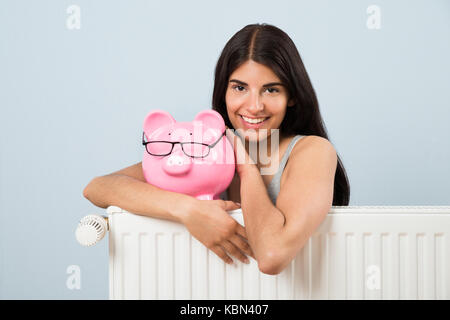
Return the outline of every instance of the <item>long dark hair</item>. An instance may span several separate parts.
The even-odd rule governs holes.
[[[280,79],[282,83],[286,85],[290,98],[294,99],[296,105],[287,107],[286,114],[280,126],[280,135],[287,136],[300,134],[305,135],[314,135],[329,139],[320,113],[318,100],[316,94],[295,44],[285,32],[274,26],[265,23],[247,25],[235,34],[226,44],[218,60],[215,71],[215,80],[212,101],[212,109],[220,113],[224,119],[227,126],[233,128],[227,114],[225,96],[229,78],[233,71],[245,62],[251,60],[269,67]],[[334,183],[333,206],[347,206],[350,198],[350,187],[346,172],[338,155],[338,161]]]

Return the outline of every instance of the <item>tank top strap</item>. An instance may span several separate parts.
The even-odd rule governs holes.
[[[281,160],[277,171],[273,177],[270,183],[274,183],[280,179],[285,167],[289,157],[295,145],[298,140],[304,136],[302,135],[297,135],[293,138],[292,138],[286,150],[283,155],[282,159]]]

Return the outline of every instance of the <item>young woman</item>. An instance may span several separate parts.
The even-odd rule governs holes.
[[[162,190],[147,183],[143,176],[141,162],[111,174],[94,178],[84,190],[84,196],[95,205],[104,208],[114,205],[137,214],[176,221],[184,224],[191,234],[226,262],[232,263],[231,255],[248,264],[247,254],[257,261],[260,271],[267,274],[278,274],[289,264],[324,219],[332,206],[344,206],[349,204],[350,187],[344,168],[333,146],[328,139],[320,113],[316,95],[297,49],[289,36],[277,27],[265,24],[253,24],[243,28],[228,41],[219,58],[215,71],[215,80],[212,105],[223,117],[228,128],[227,136],[233,144],[238,162],[236,174],[222,200],[198,200],[190,196]],[[263,143],[268,147],[267,161],[252,156],[253,162],[247,161],[252,146],[259,148]],[[245,229],[226,213],[242,206]],[[279,165],[275,174],[261,174],[262,170],[274,163]],[[277,139],[278,147],[271,151],[272,138]],[[243,134],[239,140],[231,129]],[[272,137],[273,132],[279,132],[278,137]]]

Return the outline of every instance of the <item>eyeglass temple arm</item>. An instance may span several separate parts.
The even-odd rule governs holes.
[[[226,131],[224,131],[218,139],[217,141],[210,145],[208,146],[211,148],[213,148],[221,139],[226,133]]]
[[[145,131],[143,131],[142,138],[142,143],[144,146],[146,142],[144,138],[145,136]]]

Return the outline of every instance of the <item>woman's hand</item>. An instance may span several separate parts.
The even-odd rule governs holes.
[[[218,200],[199,200],[195,199],[190,207],[186,210],[186,214],[182,217],[181,221],[193,236],[227,263],[231,264],[234,261],[229,257],[229,253],[243,262],[248,264],[248,259],[245,254],[255,257],[248,243],[245,228],[243,227],[226,212],[232,210],[239,209],[240,206],[232,201]]]
[[[252,158],[251,158],[246,150],[244,145],[240,137],[236,135],[233,131],[226,126],[226,135],[232,146],[235,154],[236,166],[236,170],[240,177],[242,177],[242,175],[247,169],[249,165],[255,164]]]

